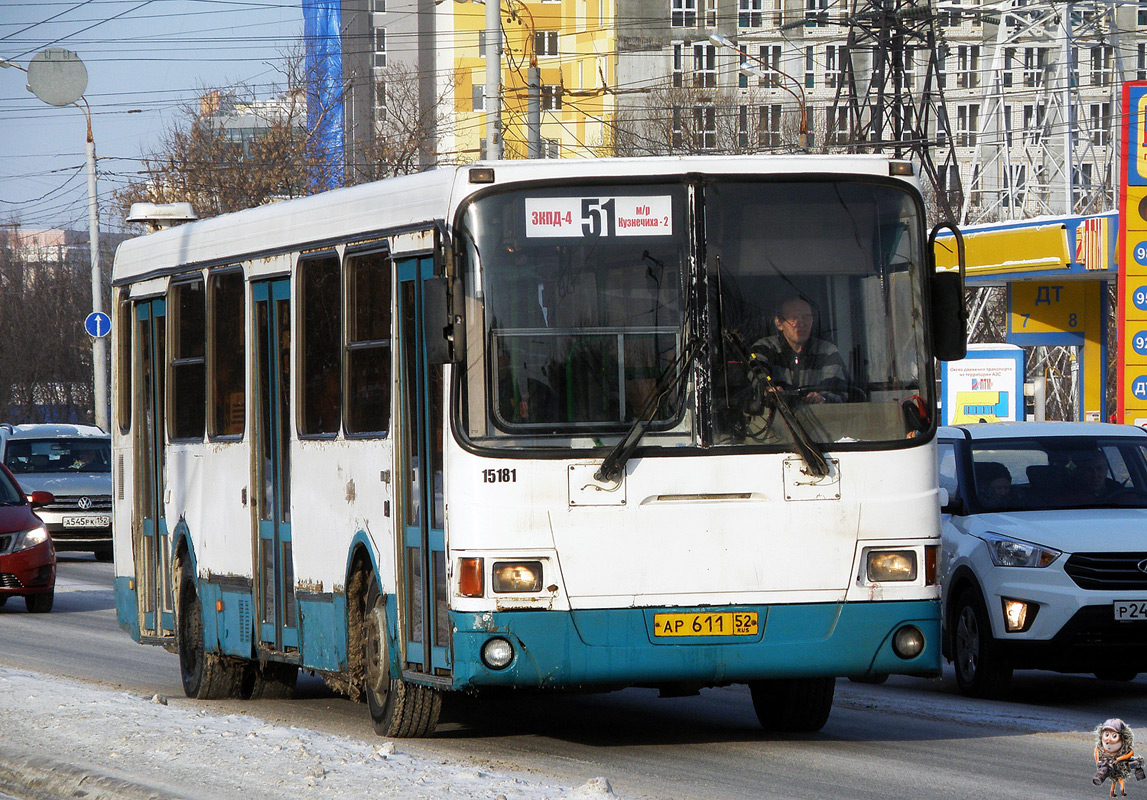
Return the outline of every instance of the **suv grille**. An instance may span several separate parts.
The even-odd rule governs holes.
[[[89,512],[110,513],[112,509],[111,495],[78,495],[76,496],[56,496],[54,502],[43,507],[46,510],[56,512]],[[79,502],[81,497],[88,497],[93,505],[87,509],[80,509]]]
[[[1147,590],[1147,572],[1140,568],[1141,563],[1147,569],[1147,553],[1113,552],[1115,553],[1077,553],[1070,556],[1063,567],[1065,571],[1080,588],[1091,590]]]

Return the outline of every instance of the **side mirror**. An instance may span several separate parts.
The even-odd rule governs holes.
[[[29,502],[32,508],[42,507],[51,504],[55,502],[55,496],[51,493],[46,491],[36,490],[27,496]]]
[[[929,237],[928,256],[932,269],[931,280],[931,330],[936,358],[945,361],[958,360],[966,357],[967,327],[967,313],[964,302],[965,252],[962,234],[955,226],[947,223],[941,223],[934,227]],[[949,228],[953,233],[957,248],[958,271],[936,272],[935,267],[935,239],[942,228]]]
[[[965,512],[965,507],[962,499],[958,496],[950,494],[947,488],[941,487],[939,490],[940,509],[942,513],[957,515],[963,515]]]
[[[461,361],[462,355],[461,339],[455,335],[461,328],[461,318],[449,310],[454,303],[452,281],[446,277],[433,277],[423,281],[423,330],[428,364],[437,365]]]

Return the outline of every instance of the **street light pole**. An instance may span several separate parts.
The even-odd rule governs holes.
[[[79,57],[69,50],[48,48],[36,54],[25,68],[10,61],[0,59],[0,67],[17,67],[28,75],[27,89],[48,105],[61,107],[75,104],[84,113],[87,127],[86,152],[88,188],[89,240],[91,271],[92,313],[103,313],[104,308],[101,271],[99,257],[99,236],[95,149],[90,109],[83,95],[87,85],[87,71]],[[93,364],[93,410],[95,423],[105,431],[109,431],[107,357],[107,340],[105,335],[93,336],[92,350]]]
[[[812,140],[808,128],[806,102],[802,84],[797,79],[773,65],[769,65],[761,59],[753,56],[726,37],[718,33],[712,33],[709,38],[714,43],[732,50],[740,55],[745,59],[752,59],[762,65],[765,69],[755,68],[743,63],[739,70],[763,78],[772,78],[771,72],[790,81],[796,87],[797,92],[779,81],[776,85],[785,91],[797,101],[799,114],[799,132],[798,143],[801,148],[806,151],[812,146]]]
[[[486,121],[487,158],[493,160],[501,159],[503,154],[501,135],[501,98],[500,94],[502,43],[500,15],[500,0],[486,0],[485,7],[486,40],[485,45],[486,71],[485,105]]]

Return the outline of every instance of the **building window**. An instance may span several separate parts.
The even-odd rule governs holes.
[[[716,125],[716,106],[706,104],[695,106],[693,110],[694,134],[694,147],[698,149],[707,150],[715,149],[717,144]]]
[[[168,388],[168,406],[171,414],[170,435],[172,439],[202,440],[205,431],[206,411],[205,339],[206,330],[204,281],[200,278],[191,281],[172,285],[170,292],[169,326],[170,380]]]
[[[1006,146],[1011,147],[1013,144],[1013,122],[1012,117],[1014,108],[1010,105],[1004,105],[1002,108],[1002,124],[1004,129]]]
[[[681,88],[684,84],[684,42],[672,42],[672,84],[674,88]]]
[[[778,148],[781,144],[781,117],[782,107],[779,103],[759,106],[758,131],[758,142],[761,147],[770,148]]]
[[[1112,80],[1112,70],[1114,51],[1110,46],[1102,45],[1090,48],[1091,64],[1091,86],[1108,86]]]
[[[374,35],[374,54],[373,56],[375,68],[383,68],[387,66],[386,49],[386,28],[375,28]]]
[[[1047,62],[1047,48],[1037,47],[1025,47],[1023,57],[1024,87],[1037,87],[1042,85],[1044,72]]]
[[[1023,105],[1023,130],[1022,137],[1024,145],[1040,145],[1046,114],[1046,104],[1030,104]]]
[[[1002,180],[1002,188],[1000,204],[1005,207],[1022,207],[1024,203],[1024,194],[1026,190],[1026,165],[1013,164],[1003,165]]]
[[[1137,47],[1136,76],[1136,80],[1147,80],[1147,44],[1139,43]]]
[[[1013,66],[1015,58],[1015,47],[1007,47],[1003,49],[1003,58],[1001,80],[1003,88],[1011,88],[1013,85]]]
[[[556,111],[562,109],[562,85],[543,85],[541,88],[541,109],[548,111]]]
[[[485,86],[480,84],[474,84],[472,87],[472,110],[476,112],[485,111]]]
[[[738,25],[742,28],[758,28],[763,26],[763,0],[739,0],[738,19]]]
[[[805,0],[805,25],[810,28],[819,27],[823,27],[828,25],[828,0]]]
[[[936,110],[936,142],[938,147],[946,147],[948,140],[948,133],[950,129],[950,124],[945,107],[939,106]]]
[[[383,433],[388,429],[391,401],[391,260],[385,251],[351,254],[346,259],[347,300],[348,318],[346,352],[347,375],[346,430],[352,434]]]
[[[980,45],[960,45],[957,49],[957,62],[958,66],[957,87],[962,88],[976,88],[979,84],[978,69],[979,71]]]
[[[1091,125],[1091,143],[1098,146],[1106,146],[1110,144],[1112,120],[1111,102],[1091,103],[1089,109]]]
[[[739,58],[737,78],[739,88],[748,88],[748,74],[750,70],[756,69],[755,65],[750,65],[748,52],[738,49],[738,54]],[[734,41],[734,48],[738,44]]]
[[[672,146],[678,148],[683,147],[684,141],[683,116],[681,107],[674,105],[671,110],[672,118],[671,122],[672,136]]]
[[[245,426],[245,371],[244,302],[245,282],[241,271],[233,270],[210,275],[208,286],[210,340],[210,374],[211,396],[209,407],[208,431],[211,436],[242,436]]]
[[[833,88],[837,86],[839,81],[843,86],[844,73],[847,57],[847,46],[827,45],[825,49],[825,75],[824,84],[826,88]]]
[[[938,88],[946,88],[948,50],[946,45],[937,46],[936,53],[936,79]]]
[[[671,0],[671,27],[696,27],[697,21],[697,0]]]
[[[749,146],[749,132],[748,128],[749,110],[748,106],[744,105],[738,106],[737,127],[737,144],[739,149],[744,150],[748,150]]]
[[[561,145],[559,139],[543,139],[542,144],[542,158],[556,159],[561,157]]]
[[[805,51],[805,71],[804,78],[805,88],[815,88],[815,65],[814,50],[813,46],[806,46]]]
[[[371,11],[375,13],[382,13],[386,12],[386,0],[371,0]]]
[[[694,88],[712,88],[717,86],[716,57],[716,45],[704,44],[693,44],[693,77],[692,84]]]
[[[973,147],[977,144],[979,104],[959,104],[957,108],[957,120],[956,145],[960,147]]]
[[[825,123],[826,127],[826,144],[843,145],[849,143],[849,126],[848,109],[843,107],[830,107],[826,109]]]
[[[916,80],[916,68],[917,52],[915,47],[905,45],[903,53],[903,65],[904,87],[910,91],[915,88]]]
[[[1137,8],[1137,27],[1147,27],[1147,0],[1139,0]]]
[[[301,345],[301,362],[299,366],[301,389],[301,435],[335,434],[340,427],[342,385],[340,356],[342,324],[339,258],[334,253],[326,253],[299,259]]]
[[[703,0],[705,12],[704,15],[705,25],[709,27],[716,27],[717,23],[717,6],[718,0]]]
[[[766,67],[766,74],[758,79],[759,86],[772,87],[782,86],[782,78],[779,72],[780,66],[782,49],[782,45],[762,45],[759,49],[760,62]]]
[[[558,56],[558,31],[539,31],[534,34],[535,50],[537,56]]]

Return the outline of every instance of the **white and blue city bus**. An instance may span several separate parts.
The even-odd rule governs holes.
[[[125,242],[115,259],[114,451],[116,600],[119,622],[136,640],[177,650],[186,694],[201,698],[287,695],[302,668],[368,706],[379,734],[416,737],[434,730],[443,693],[496,687],[576,688],[659,687],[667,694],[745,682],[764,727],[817,730],[829,716],[836,677],[939,672],[934,360],[963,354],[961,276],[935,272],[923,200],[908,163],[875,156],[766,156],[494,162],[396,178],[181,225]],[[756,346],[778,332],[781,299],[801,295],[815,315],[817,337],[835,346],[848,380],[836,403],[806,403],[814,386],[785,386]]]

